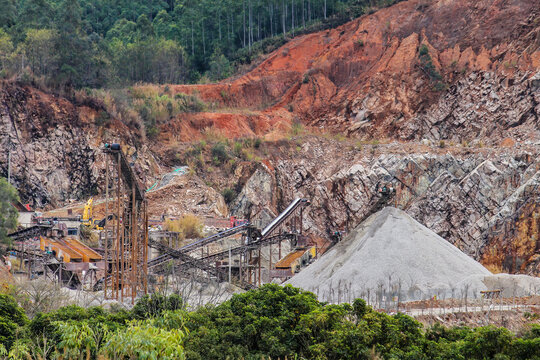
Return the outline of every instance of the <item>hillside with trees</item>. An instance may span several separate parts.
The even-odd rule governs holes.
[[[57,0],[1,0],[0,5],[0,78],[16,76],[21,80],[39,79],[49,86],[86,87],[123,86],[138,82],[159,83],[181,83],[219,80],[232,75],[239,66],[249,63],[264,53],[272,51],[296,35],[336,26],[381,6],[388,6],[397,0],[249,0],[202,1],[184,0],[153,1]]]

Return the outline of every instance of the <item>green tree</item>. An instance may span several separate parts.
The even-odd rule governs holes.
[[[61,4],[58,17],[58,21],[56,24],[58,34],[56,46],[56,51],[58,55],[58,66],[56,80],[62,85],[79,87],[83,85],[84,72],[87,71],[91,57],[88,51],[88,44],[86,36],[81,32],[81,8],[78,0],[64,0]]]
[[[46,0],[28,0],[24,1],[18,1],[18,8],[19,6],[17,22],[15,27],[16,31],[14,33],[16,37],[19,36],[18,40],[22,41],[26,33],[27,29],[50,29],[53,25],[53,21],[55,14],[51,3]]]
[[[502,328],[497,328],[493,326],[487,326],[478,328],[464,339],[462,350],[463,355],[468,359],[494,359],[498,354],[502,354],[509,351],[513,340],[513,337],[509,330]]]
[[[0,294],[0,344],[4,344],[5,348],[9,351],[15,340],[15,336],[18,326],[24,326],[28,320],[22,308],[17,303],[13,297],[5,294]]]
[[[16,19],[17,10],[16,9],[16,4],[15,0],[0,0],[0,27],[5,29],[11,26],[15,23]]]
[[[210,59],[209,65],[210,69],[209,68],[208,74],[209,78],[213,81],[218,81],[226,78],[232,75],[233,69],[231,65],[229,60],[223,55],[218,47],[216,47]]]
[[[2,29],[0,27],[0,78],[4,77],[8,75],[8,69],[10,62],[11,57],[14,49],[11,37]]]
[[[175,328],[170,329],[159,327],[152,321],[132,321],[126,329],[118,331],[112,335],[104,346],[102,351],[111,358],[116,359],[185,359],[184,349],[183,344],[186,334],[183,329]]]
[[[54,46],[57,34],[54,30],[44,29],[29,29],[27,32],[24,44],[24,51],[29,65],[32,71],[35,75],[46,75],[52,72],[55,61]]]
[[[17,224],[18,214],[17,209],[12,205],[19,201],[17,190],[10,184],[9,184],[5,178],[0,178],[0,242],[9,243],[10,241],[7,234],[16,228]]]

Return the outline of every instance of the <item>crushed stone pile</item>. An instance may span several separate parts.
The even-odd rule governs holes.
[[[315,293],[321,301],[336,302],[348,302],[359,297],[374,301],[385,301],[399,297],[399,301],[420,300],[436,296],[440,298],[457,298],[465,296],[475,298],[480,296],[480,291],[502,287],[505,296],[523,296],[540,292],[540,278],[502,274],[494,275],[479,263],[399,209],[388,207],[371,216],[315,262],[286,282]]]

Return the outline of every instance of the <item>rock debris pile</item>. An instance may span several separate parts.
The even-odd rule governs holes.
[[[540,279],[527,276],[515,276],[504,274],[494,275],[479,263],[402,211],[395,208],[388,207],[372,215],[313,264],[289,280],[289,283],[317,294],[320,300],[332,302],[346,302],[358,297],[368,298],[373,301],[377,301],[399,297],[400,301],[425,299],[434,296],[441,298],[460,297],[467,293],[469,297],[479,297],[482,290],[502,288],[505,296],[526,295],[540,291]]]

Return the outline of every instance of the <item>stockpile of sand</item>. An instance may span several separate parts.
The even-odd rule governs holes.
[[[388,207],[371,216],[319,259],[288,281],[290,284],[316,293],[320,300],[332,302],[347,301],[356,297],[393,298],[399,297],[400,301],[425,299],[432,296],[445,297],[462,297],[466,291],[468,296],[477,297],[481,290],[487,290],[489,286],[502,281],[495,281],[503,275],[494,276],[479,263],[402,211]],[[520,276],[518,281],[512,281],[513,276],[504,275],[504,283],[517,295],[527,295],[540,289],[540,279]]]

